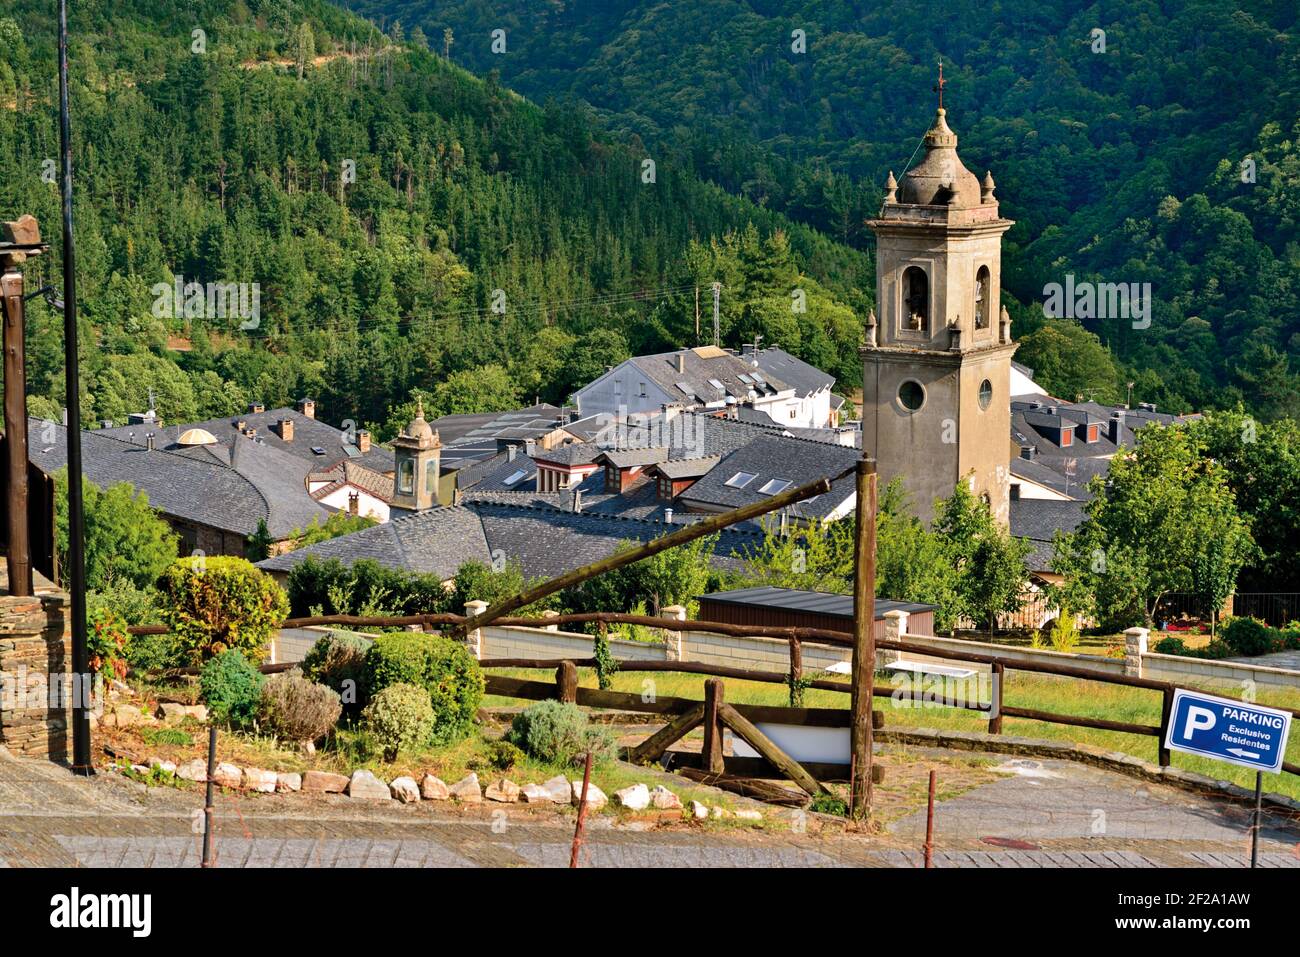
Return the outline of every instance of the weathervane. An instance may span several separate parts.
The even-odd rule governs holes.
[[[942,58],[938,59],[938,79],[937,84],[931,89],[938,93],[938,105],[939,109],[943,109],[943,93],[946,82],[943,75],[943,67]]]

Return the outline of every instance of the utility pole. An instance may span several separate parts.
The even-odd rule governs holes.
[[[851,777],[850,783],[851,817],[861,820],[870,813],[872,794],[873,729],[872,724],[875,660],[875,576],[877,477],[876,460],[863,457],[856,464],[856,531],[854,565],[854,639],[851,664]]]
[[[700,334],[700,313],[699,288],[698,284],[694,286],[695,300],[695,339],[698,346]]]
[[[720,346],[720,297],[721,283],[716,281],[712,284],[713,298],[713,344],[716,348]]]
[[[90,737],[89,660],[87,637],[84,546],[84,518],[82,464],[80,436],[80,395],[72,188],[72,149],[70,127],[67,51],[67,0],[60,0],[58,49],[62,178],[65,382],[68,423],[66,430],[68,483],[69,546],[67,558],[71,603],[72,670],[83,686],[82,695],[71,702],[73,742],[72,772],[85,776],[93,774]]]

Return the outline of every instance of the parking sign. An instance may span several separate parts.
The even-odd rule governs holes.
[[[1282,766],[1292,714],[1288,712],[1176,688],[1164,746],[1170,749],[1204,756],[1265,772],[1277,772]]]

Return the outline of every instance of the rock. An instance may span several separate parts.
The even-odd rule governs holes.
[[[420,801],[420,790],[414,779],[408,776],[401,776],[390,782],[389,787],[392,797],[403,803],[413,803]]]
[[[420,790],[422,798],[426,800],[447,800],[450,796],[449,788],[442,780],[430,773],[426,773],[420,783]]]
[[[622,807],[632,810],[644,810],[650,805],[651,795],[647,787],[643,784],[638,783],[615,792],[614,796]]]
[[[141,774],[147,774],[150,772],[150,768],[144,765],[138,764],[131,764],[131,770]]]
[[[243,773],[242,784],[245,789],[263,793],[273,793],[276,789],[276,782],[277,778],[275,772],[256,768],[244,768]]]
[[[521,790],[519,786],[507,779],[503,778],[488,786],[484,794],[486,800],[502,803],[514,803],[518,801]]]
[[[728,811],[723,808],[715,805],[711,810],[712,816],[715,819],[722,819],[730,816]]]
[[[524,803],[531,804],[543,804],[552,803],[552,798],[550,793],[546,788],[541,785],[535,784],[526,784],[521,790],[520,800]]]
[[[174,702],[162,702],[158,707],[154,716],[169,723],[182,720],[186,714],[186,706],[182,704]],[[128,706],[119,706],[119,711],[121,707],[130,707]]]
[[[197,782],[202,782],[206,781],[207,775],[207,770],[206,761],[199,759],[195,759],[181,764],[176,770],[177,776],[185,780]]]
[[[111,715],[106,716],[105,725],[112,727],[126,727],[142,723],[148,720],[143,711],[136,706],[124,703],[116,705]]]
[[[296,773],[283,772],[276,775],[275,790],[281,793],[296,792],[302,789],[303,785],[303,775]]]
[[[388,786],[368,770],[359,769],[354,771],[349,782],[347,790],[348,796],[355,799],[374,800],[387,800],[391,798],[391,793]]]
[[[570,782],[562,775],[558,775],[544,782],[543,786],[553,803],[566,805],[572,803],[572,795]]]
[[[177,766],[174,762],[163,760],[156,756],[147,759],[147,763],[150,768],[157,767],[166,773],[175,774],[177,771]]]
[[[222,762],[217,765],[213,777],[214,782],[221,787],[236,789],[240,787],[243,777],[241,769],[232,764]]]
[[[756,810],[743,809],[734,811],[734,817],[739,820],[760,821],[763,819],[762,813]]]
[[[593,782],[588,785],[587,805],[589,809],[598,810],[604,807],[608,802],[608,798]],[[572,803],[576,806],[580,806],[583,792],[583,781],[574,779],[571,783],[572,789]]]
[[[201,704],[185,706],[182,713],[186,716],[194,718],[201,723],[206,723],[208,720],[208,710],[206,706]]]
[[[464,803],[481,803],[483,796],[476,772],[471,772],[449,788],[450,796]]]
[[[665,810],[680,810],[683,806],[679,796],[660,784],[649,795],[651,802],[656,809]]]
[[[303,792],[328,793],[342,793],[348,788],[349,778],[345,775],[313,770],[305,773],[302,780],[302,788]]]
[[[709,815],[709,811],[708,807],[698,801],[692,800],[690,807],[691,816],[695,819],[700,820],[707,819]]]

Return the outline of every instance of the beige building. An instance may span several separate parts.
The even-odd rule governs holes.
[[[991,173],[982,182],[963,165],[956,151],[957,137],[948,126],[942,106],[925,137],[925,157],[897,183],[891,172],[879,218],[868,222],[877,239],[877,298],[879,317],[869,316],[864,350],[863,450],[877,460],[882,485],[901,475],[917,515],[929,519],[936,499],[949,496],[958,479],[970,480],[973,492],[987,501],[1002,524],[1008,522],[1011,359],[1017,346],[1011,340],[1009,318],[1000,303],[1000,239],[1013,222],[1000,217]]]

